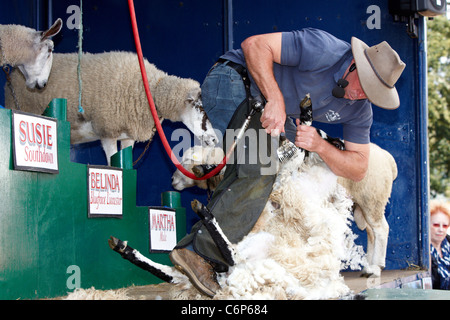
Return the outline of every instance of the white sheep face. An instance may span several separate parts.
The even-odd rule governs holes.
[[[35,38],[31,41],[31,48],[29,48],[32,52],[27,60],[17,66],[24,76],[26,80],[26,86],[31,89],[41,89],[46,86],[51,69],[53,60],[53,49],[54,45],[52,40],[50,38],[57,34],[61,30],[62,24],[62,20],[58,19],[49,30],[42,32],[36,32],[31,36]]]
[[[195,146],[188,149],[183,155],[181,163],[184,168],[192,173],[192,168],[196,165],[204,164],[206,162],[205,155],[201,146]],[[186,188],[192,187],[196,185],[203,189],[207,189],[207,186],[205,180],[194,180],[184,175],[178,168],[174,173],[172,177],[172,185],[174,189],[180,191]]]
[[[19,70],[21,71],[24,76],[26,80],[26,86],[31,89],[41,89],[46,86],[51,69],[53,57],[52,53],[53,49],[53,45],[52,41],[48,40],[45,44],[39,44],[40,48],[38,51],[39,52],[35,60],[18,66]]]
[[[211,164],[219,164],[223,159],[225,155],[221,147],[204,147],[196,145],[186,150],[183,155],[181,162],[181,165],[187,170],[193,174],[192,168],[196,165]],[[205,180],[195,180],[190,178],[185,175],[178,169],[174,173],[172,177],[172,185],[174,189],[180,191],[186,188],[196,186],[202,189],[207,189],[212,186]],[[225,171],[226,167],[224,167],[218,175],[223,175]]]
[[[181,120],[187,127],[200,141],[202,146],[212,146],[216,145],[219,141],[214,129],[207,115],[202,106],[202,102],[201,98],[200,89],[197,90],[199,91],[190,93],[188,98],[185,102],[185,111],[181,115]]]

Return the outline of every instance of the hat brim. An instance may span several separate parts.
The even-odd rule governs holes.
[[[351,42],[352,52],[355,60],[357,73],[363,90],[371,103],[379,107],[390,110],[398,108],[400,104],[399,96],[396,88],[390,88],[382,83],[375,73],[366,57],[364,51],[370,47],[356,37],[352,37]]]

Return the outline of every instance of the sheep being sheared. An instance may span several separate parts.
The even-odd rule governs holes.
[[[16,72],[11,73],[12,83],[16,91],[17,98],[22,110],[31,113],[42,114],[49,102],[54,98],[67,98],[67,119],[71,124],[71,144],[93,141],[100,139],[109,165],[111,156],[117,152],[117,141],[120,140],[122,149],[134,145],[134,141],[146,141],[152,139],[155,126],[144,89],[140,68],[136,54],[128,52],[107,52],[98,54],[84,53],[81,60],[82,96],[81,102],[84,113],[78,111],[78,99],[79,93],[77,76],[78,54],[54,54],[53,69],[46,87],[42,90],[31,90],[24,88],[22,76]],[[163,72],[145,60],[145,65],[151,93],[160,119],[183,122],[204,145],[214,145],[217,141],[217,137],[202,107],[200,85],[196,80],[180,78]],[[11,95],[5,92],[5,103],[8,108],[14,108]]]
[[[371,142],[370,149],[369,167],[366,175],[361,181],[357,182],[340,177],[338,179],[338,183],[342,185],[350,194],[355,204],[354,209],[354,219],[357,225],[360,230],[366,230],[367,236],[367,252],[368,266],[363,270],[363,274],[368,277],[379,277],[385,266],[386,255],[389,232],[389,226],[385,216],[385,209],[391,195],[393,183],[397,176],[398,172],[395,160],[390,153]]]
[[[223,160],[224,156],[223,148],[213,147],[203,147],[199,145],[188,148],[183,154],[181,164],[187,170],[191,172],[194,167],[198,165],[214,165],[219,163]],[[195,180],[190,178],[177,169],[172,176],[172,186],[177,190],[181,190],[187,187],[193,186],[195,185],[202,189],[214,190],[217,185],[223,177],[226,167],[224,167],[219,174],[209,179]]]
[[[354,244],[355,237],[350,228],[352,217],[351,213],[352,201],[344,188],[337,183],[337,178],[322,161],[313,154],[302,163],[298,153],[295,158],[282,165],[265,208],[253,229],[241,242],[236,245],[237,263],[224,275],[219,278],[222,289],[214,298],[220,299],[228,297],[243,299],[327,299],[341,297],[351,293],[339,272],[344,268],[357,269],[365,263],[363,248]]]
[[[19,68],[26,80],[25,83],[28,88],[42,88],[46,86],[52,65],[53,53],[53,41],[49,39],[57,34],[61,29],[62,25],[62,19],[57,19],[53,25],[48,30],[43,32],[39,31],[19,25],[0,25],[0,66],[8,65]]]
[[[341,297],[351,293],[339,272],[344,267],[357,269],[364,264],[364,254],[362,248],[354,243],[354,237],[350,227],[352,217],[351,213],[352,201],[344,188],[337,183],[337,178],[320,159],[310,156],[303,164],[302,157],[296,155],[281,166],[268,201],[259,219],[249,234],[237,244],[230,244],[226,238],[222,239],[229,250],[228,254],[232,257],[234,264],[226,273],[220,274],[218,279],[221,287],[213,299],[324,299]],[[111,248],[118,252],[126,259],[166,281],[175,284],[171,289],[171,297],[175,299],[204,298],[190,284],[186,277],[182,277],[175,267],[171,268],[155,263],[113,236],[109,241]],[[206,207],[193,200],[193,209],[202,216]],[[216,219],[204,219],[205,224]],[[220,226],[215,226],[220,230],[216,233],[221,235]]]
[[[362,230],[366,229],[367,235],[367,245],[368,265],[363,269],[363,274],[367,276],[379,277],[385,264],[389,227],[385,217],[385,209],[391,194],[393,182],[397,176],[397,167],[394,159],[391,154],[374,144],[370,143],[370,155],[368,171],[364,179],[358,182],[339,177],[337,182],[346,188],[355,203],[354,208],[354,218],[358,228]],[[181,163],[186,170],[190,171],[202,161],[200,157],[210,154],[220,154],[224,152],[221,149],[216,147],[211,149],[219,149],[214,151],[209,148],[203,149],[199,147],[189,149],[183,156]],[[172,185],[175,189],[180,191],[184,189],[195,185],[206,190],[207,183],[203,181],[195,180],[186,177],[177,170],[173,175],[172,180]],[[207,185],[214,190],[214,185],[217,185],[220,178],[214,177],[215,181]],[[220,163],[221,159],[220,156],[216,163]],[[211,165],[211,157],[207,162]]]

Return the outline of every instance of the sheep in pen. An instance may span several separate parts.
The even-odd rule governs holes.
[[[42,114],[51,100],[57,97],[67,99],[67,119],[71,124],[71,143],[76,144],[100,140],[109,166],[111,156],[118,151],[117,141],[121,141],[121,149],[134,145],[135,142],[152,141],[156,128],[146,97],[136,54],[129,52],[114,51],[95,54],[85,53],[81,57],[83,90],[81,103],[83,112],[79,112],[77,76],[78,57],[76,53],[60,54],[53,54],[53,67],[46,86],[41,90],[26,89],[23,75],[15,71],[11,72],[11,84],[15,90],[14,96],[9,90],[5,90],[5,104],[7,108],[16,108],[15,100],[22,111],[38,114]],[[200,85],[197,81],[168,74],[145,60],[146,72],[160,122],[166,119],[175,122],[181,121],[204,146],[217,144],[217,136],[202,106]]]

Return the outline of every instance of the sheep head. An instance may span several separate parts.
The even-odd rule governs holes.
[[[196,145],[186,150],[181,161],[181,165],[187,170],[193,173],[193,167],[197,165],[208,164],[218,164],[223,160],[224,154],[222,148],[216,147],[203,147]],[[214,190],[220,180],[222,180],[225,169],[224,167],[221,172],[215,177],[210,178],[210,181],[206,180],[194,180],[184,175],[181,171],[177,169],[172,176],[172,184],[173,188],[179,191],[191,187],[196,186],[202,189],[208,189]]]
[[[61,30],[62,26],[62,20],[58,19],[49,29],[43,32],[21,26],[13,25],[9,26],[9,35],[3,34],[1,41],[3,57],[4,63],[18,67],[24,76],[26,81],[26,86],[31,89],[41,89],[46,86],[51,69],[53,60],[53,49],[54,45],[51,38]]]
[[[197,138],[199,138],[202,146],[214,146],[219,142],[217,136],[207,115],[203,108],[202,104],[201,95],[201,91],[200,87],[195,88],[188,92],[187,98],[185,102],[185,107],[186,111],[181,115],[183,119],[183,123],[190,129]]]
[[[202,105],[201,92],[200,84],[195,80],[187,78],[180,78],[176,76],[168,75],[159,80],[153,92],[153,97],[159,113],[163,117],[172,121],[181,121],[200,141],[203,146],[213,146],[219,142],[216,134]]]

